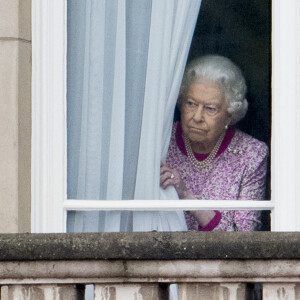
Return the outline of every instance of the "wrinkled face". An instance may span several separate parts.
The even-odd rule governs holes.
[[[225,126],[230,123],[230,115],[227,111],[227,105],[224,98],[216,85],[209,81],[205,81],[202,83],[195,83],[191,84],[187,94],[181,105],[181,123],[183,131],[188,137],[191,142],[193,150],[196,151],[198,145],[200,150],[202,148],[211,151],[220,136],[225,129]]]

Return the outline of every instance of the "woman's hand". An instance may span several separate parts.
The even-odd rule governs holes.
[[[186,187],[182,179],[181,178],[180,173],[175,169],[169,168],[165,163],[161,163],[160,170],[160,183],[161,187],[165,189],[170,186],[174,186],[178,194],[180,199],[197,199],[192,192],[189,191]],[[198,221],[199,225],[203,227],[207,225],[214,217],[216,212],[212,211],[205,211],[201,210],[199,211],[190,211],[189,213],[193,215],[196,219]]]
[[[165,189],[170,186],[174,186],[178,194],[180,199],[193,199],[191,198],[195,196],[190,192],[189,192],[180,176],[179,172],[175,169],[169,168],[165,163],[161,163],[160,170],[160,184],[163,189]]]

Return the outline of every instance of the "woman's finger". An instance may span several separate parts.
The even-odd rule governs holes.
[[[173,179],[169,178],[167,178],[161,185],[162,188],[165,189],[170,186],[174,186],[174,182]]]
[[[162,185],[166,180],[171,179],[171,180],[175,178],[174,174],[170,171],[167,171],[160,175],[160,184]]]
[[[174,170],[166,166],[161,166],[160,168],[160,172],[161,174],[167,172],[171,172]]]

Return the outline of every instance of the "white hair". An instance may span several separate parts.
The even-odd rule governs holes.
[[[213,81],[223,95],[228,106],[227,110],[231,116],[231,125],[233,125],[242,119],[246,114],[248,107],[248,103],[245,97],[247,89],[244,77],[239,67],[234,64],[231,60],[225,57],[216,55],[209,55],[197,58],[188,64],[184,74],[181,86],[180,95],[178,102],[179,106],[181,105],[182,98],[184,98],[188,91],[190,85],[194,83],[200,83],[204,81]]]

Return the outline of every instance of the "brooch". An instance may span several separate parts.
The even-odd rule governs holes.
[[[230,152],[234,154],[243,154],[243,151],[240,149],[234,149],[230,147],[228,147],[228,152]]]

